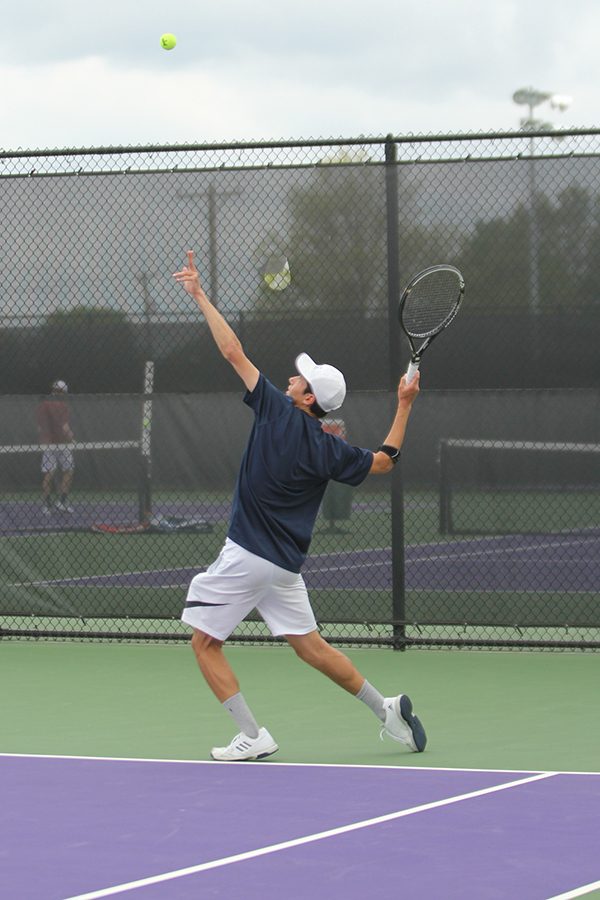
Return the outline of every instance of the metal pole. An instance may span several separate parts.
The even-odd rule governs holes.
[[[216,198],[216,190],[214,185],[210,184],[208,188],[208,216],[209,238],[209,275],[210,283],[211,301],[215,307],[218,307],[218,277],[217,254],[217,221]]]
[[[152,503],[151,480],[152,476],[151,453],[151,438],[153,403],[152,398],[154,390],[154,363],[151,359],[145,362],[144,375],[142,411],[142,422],[140,444],[140,483],[138,489],[138,522],[147,523],[151,515]]]
[[[144,315],[144,334],[145,346],[144,351],[146,359],[154,360],[153,333],[152,316],[155,311],[149,288],[151,273],[146,272],[142,272],[136,277],[142,288]]]
[[[540,265],[539,261],[540,251],[539,231],[537,219],[536,198],[535,147],[535,139],[530,136],[529,147],[530,152],[529,173],[529,198],[530,204],[529,227],[529,274],[530,306],[532,325],[532,343],[533,357],[537,365],[539,360],[540,344],[539,334],[540,322]]]
[[[400,293],[399,261],[398,182],[397,148],[392,136],[388,136],[385,143],[386,180],[387,261],[389,354],[389,383],[393,398],[392,404],[394,413],[396,409],[397,386],[400,373],[400,333],[397,315],[398,301]],[[393,649],[402,650],[406,649],[405,619],[406,615],[405,604],[404,502],[401,462],[399,460],[391,481],[392,608],[393,632]]]
[[[181,199],[190,199],[198,205],[198,201],[206,197],[207,201],[209,273],[210,297],[214,306],[218,308],[218,218],[217,197],[225,198],[239,196],[241,192],[236,190],[220,190],[215,184],[210,183],[205,191],[178,192],[177,197]]]

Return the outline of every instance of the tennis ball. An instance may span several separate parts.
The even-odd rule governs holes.
[[[175,36],[171,33],[165,33],[160,37],[160,42],[163,49],[167,50],[171,50],[175,47],[177,42]]]
[[[268,288],[273,291],[281,291],[286,289],[291,283],[291,273],[289,263],[287,259],[283,259],[283,267],[275,271],[266,271],[263,277],[265,283]]]
[[[289,273],[267,273],[264,277],[265,284],[271,291],[281,291],[286,289],[290,283],[290,278]]]

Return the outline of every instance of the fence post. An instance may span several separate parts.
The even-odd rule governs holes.
[[[388,135],[385,145],[387,248],[388,331],[389,337],[389,387],[393,397],[392,405],[395,414],[396,404],[396,394],[400,371],[400,333],[397,315],[397,305],[400,292],[399,267],[398,186],[397,146],[392,136]],[[405,630],[405,587],[404,514],[403,479],[400,459],[391,480],[391,543],[393,646],[396,651],[406,649]]]

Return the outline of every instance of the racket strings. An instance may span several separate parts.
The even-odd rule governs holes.
[[[459,276],[453,271],[436,271],[428,274],[418,281],[409,291],[402,310],[402,321],[406,331],[411,336],[417,338],[424,338],[436,333],[444,327],[457,311],[461,296],[461,288]]]

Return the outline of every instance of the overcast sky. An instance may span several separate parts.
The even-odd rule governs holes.
[[[517,129],[526,110],[511,101],[515,89],[525,86],[573,96],[573,104],[564,113],[542,104],[535,114],[559,127],[600,127],[597,36],[600,32],[599,0],[385,0],[373,3],[356,0],[162,0],[101,0],[16,0],[5,5],[0,40],[0,146],[4,150],[281,139],[326,138]],[[162,32],[174,32],[179,43],[167,53],[158,44]]]

